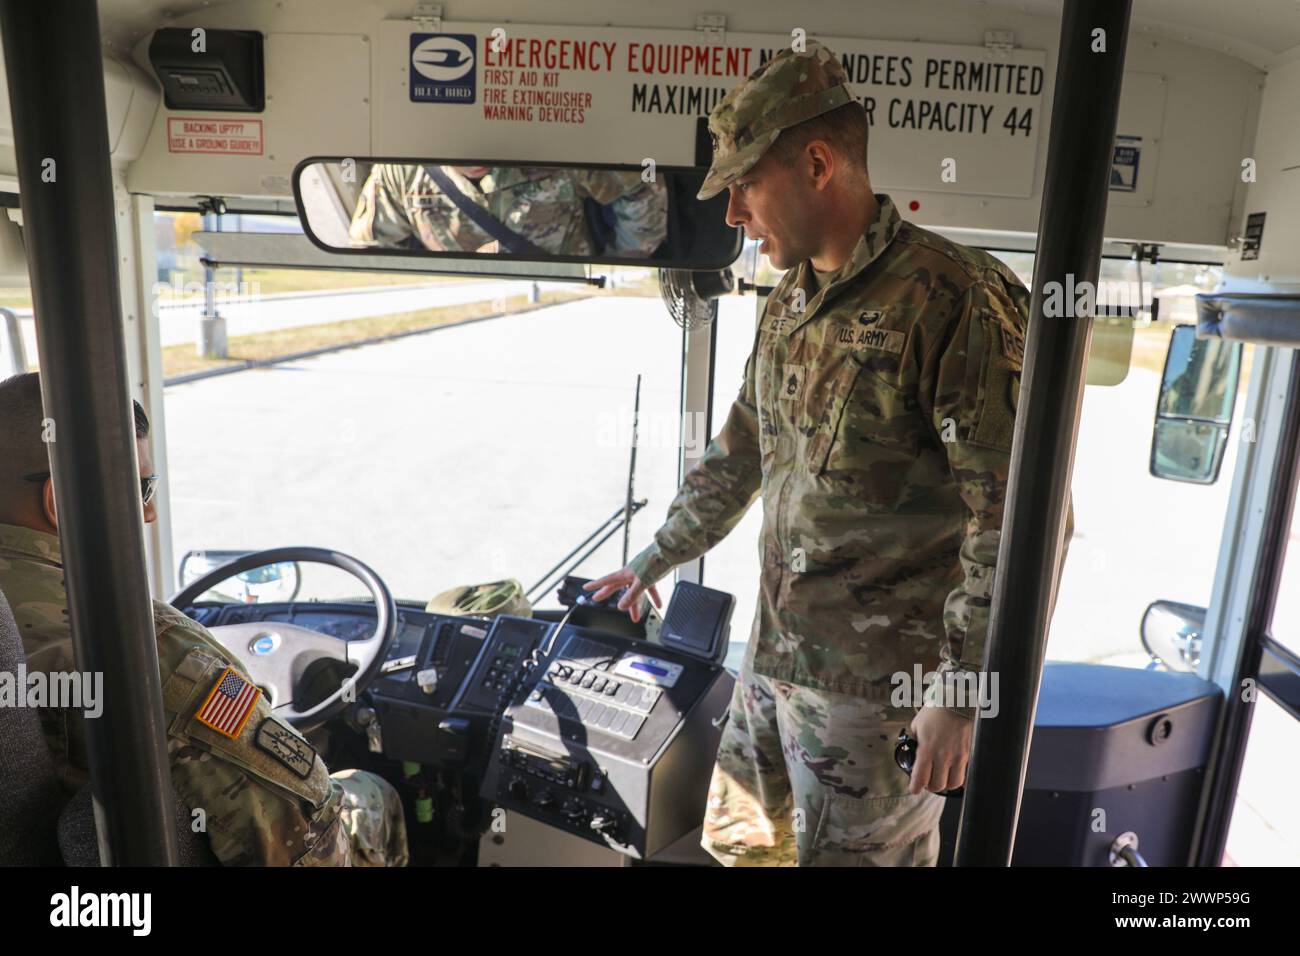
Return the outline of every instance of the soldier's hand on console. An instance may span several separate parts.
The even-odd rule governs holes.
[[[633,622],[639,622],[641,617],[642,599],[647,590],[629,567],[625,568],[583,585],[584,590],[595,591],[591,598],[596,601],[601,601],[621,588],[628,588],[617,604],[619,610],[628,612]],[[662,603],[655,586],[650,586],[648,592],[656,608],[662,608]]]
[[[936,792],[963,787],[972,741],[974,721],[947,709],[927,706],[921,708],[911,725],[911,729],[918,742],[917,752],[908,791],[915,796],[925,790]]]

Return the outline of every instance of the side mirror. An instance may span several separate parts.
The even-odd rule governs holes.
[[[1154,661],[1172,671],[1194,672],[1199,664],[1201,648],[1201,639],[1206,613],[1205,608],[1169,601],[1157,601],[1149,605],[1142,618],[1140,633],[1142,644]]]
[[[297,562],[281,562],[249,570],[234,576],[221,583],[221,589],[214,588],[202,597],[234,603],[291,602],[297,597],[301,587],[301,570]],[[221,550],[194,550],[186,553],[181,559],[178,570],[178,581],[181,589],[212,571],[252,552]]]
[[[1194,483],[1211,484],[1216,481],[1222,464],[1234,408],[1241,363],[1241,344],[1216,338],[1197,338],[1195,326],[1181,325],[1174,329],[1167,355],[1156,414],[1149,472],[1156,477]]]

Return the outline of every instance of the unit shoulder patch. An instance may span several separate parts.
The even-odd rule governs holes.
[[[1025,344],[1025,339],[1021,331],[1013,326],[1008,318],[999,316],[996,321],[1001,354],[1019,368],[1023,363]]]
[[[254,745],[284,765],[302,779],[308,778],[311,774],[317,752],[310,744],[291,729],[273,717],[267,717],[260,724],[254,737]]]

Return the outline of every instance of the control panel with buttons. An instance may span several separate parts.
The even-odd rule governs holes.
[[[525,663],[552,627],[547,621],[502,616],[496,619],[473,666],[469,679],[453,707],[457,709],[487,713],[499,713],[509,701],[525,672]]]
[[[569,623],[543,644],[547,648],[505,705],[495,759],[490,762],[480,793],[508,812],[517,812],[642,860],[698,825],[721,724],[718,719],[727,709],[734,680],[717,661],[704,660],[665,645]]]
[[[600,731],[628,740],[636,737],[662,693],[658,686],[621,676],[625,659],[640,655],[621,655],[617,648],[576,637],[570,639],[559,657],[551,662],[541,679],[528,696],[526,705],[555,714],[560,721]]]

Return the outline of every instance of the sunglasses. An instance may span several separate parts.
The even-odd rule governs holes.
[[[142,503],[145,507],[152,503],[156,495],[159,479],[157,474],[141,477],[140,482]],[[24,480],[31,482],[44,482],[51,477],[50,472],[40,472],[24,476]]]
[[[900,730],[894,755],[896,764],[906,773],[910,776],[913,769],[919,744],[918,739],[912,735],[907,727]],[[964,792],[964,786],[956,788],[937,792],[940,797],[961,797]]]

